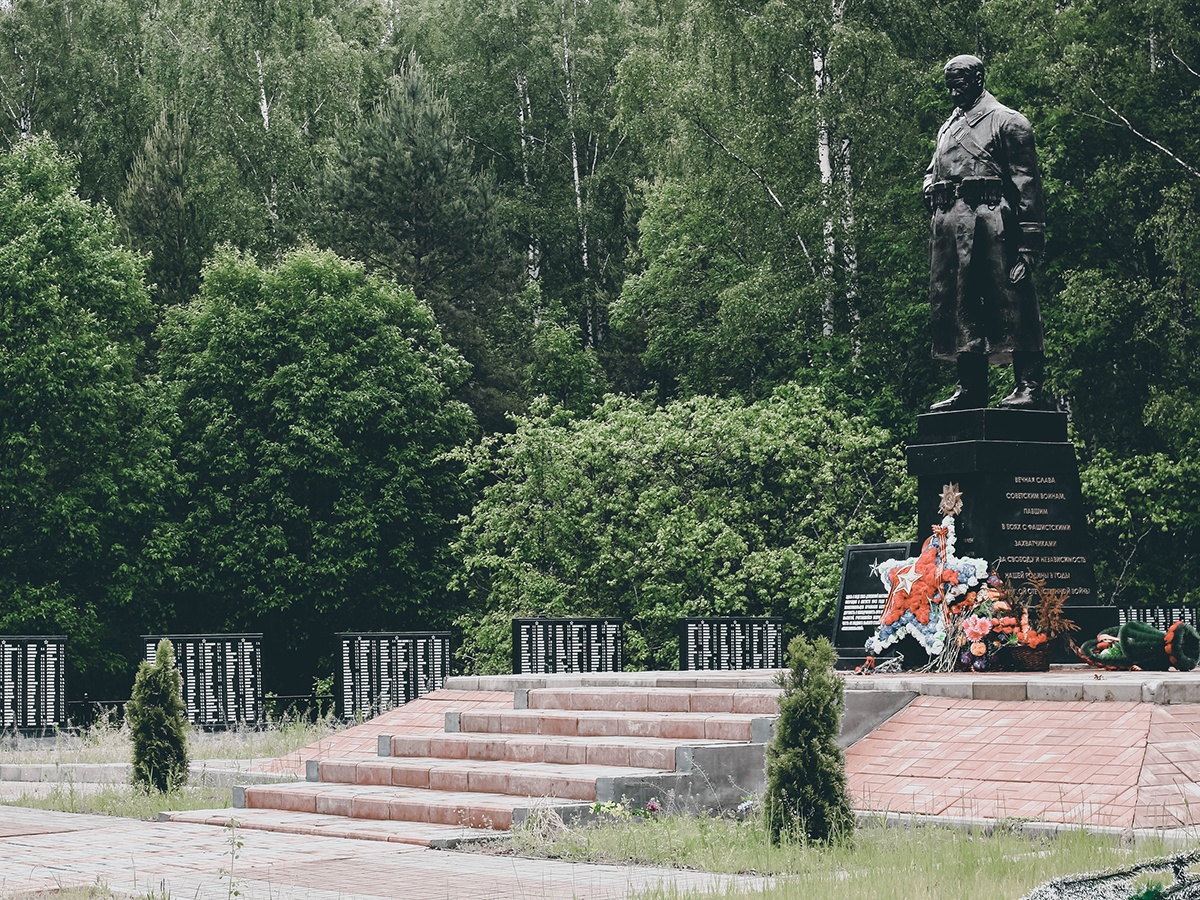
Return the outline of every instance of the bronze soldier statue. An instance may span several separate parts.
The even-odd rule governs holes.
[[[924,180],[924,200],[931,213],[931,277],[930,288],[934,358],[956,361],[959,382],[952,396],[931,406],[934,411],[981,408],[988,406],[988,364],[1013,362],[1015,389],[1000,402],[1004,408],[1051,409],[1043,389],[1044,349],[1042,324],[1032,274],[1044,245],[1044,200],[1030,122],[1021,114],[1001,104],[984,87],[983,61],[963,54],[945,64],[945,84],[957,108],[938,133],[936,150]]]

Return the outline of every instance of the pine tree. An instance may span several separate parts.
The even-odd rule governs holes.
[[[148,276],[155,286],[156,298],[162,305],[179,305],[190,299],[198,289],[203,258],[211,247],[206,241],[194,195],[192,167],[196,151],[189,123],[185,115],[174,115],[164,109],[146,138],[143,148],[134,159],[117,207],[125,233],[136,247],[151,254]]]
[[[448,340],[473,366],[464,395],[487,429],[503,427],[505,413],[515,409],[519,378],[512,356],[522,354],[528,343],[516,285],[519,265],[502,234],[497,218],[493,178],[488,170],[476,171],[472,150],[460,138],[448,103],[412,54],[404,68],[389,80],[384,93],[355,130],[347,130],[327,178],[329,243],[336,251],[365,262],[371,270],[412,288],[418,299],[431,305]]]
[[[181,693],[181,676],[175,665],[173,645],[165,637],[158,645],[153,663],[143,662],[138,669],[131,698],[126,708],[133,744],[133,781],[149,789],[166,792],[186,783],[188,773],[187,724]]]
[[[844,704],[842,683],[834,670],[834,649],[824,637],[814,642],[798,636],[788,645],[790,672],[785,675],[776,732],[767,754],[767,819],[772,840],[797,839],[826,843],[850,835],[854,818],[846,789],[844,754],[836,742]]]

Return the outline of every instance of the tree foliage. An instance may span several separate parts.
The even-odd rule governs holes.
[[[12,633],[63,633],[71,639],[71,660],[90,678],[124,666],[120,652],[148,625],[159,620],[153,597],[157,564],[170,547],[161,530],[164,503],[170,497],[171,479],[163,421],[158,415],[158,386],[138,381],[136,369],[151,311],[141,257],[119,246],[112,213],[77,197],[74,165],[46,139],[31,139],[0,155],[0,598],[0,630]]]
[[[661,573],[610,535],[624,529],[657,548],[646,521],[671,520],[659,495],[673,477],[690,497],[750,490],[735,458],[727,487],[666,465],[661,483],[615,478],[628,492],[608,500],[579,479],[560,478],[604,516],[554,525],[582,550],[534,535],[499,539],[497,496],[520,508],[554,479],[525,459],[536,444],[554,461],[612,441],[602,473],[687,407],[768,435],[779,396],[818,396],[829,428],[884,429],[898,445],[954,375],[928,359],[927,222],[919,187],[938,125],[949,112],[941,65],[960,51],[984,58],[989,89],[1033,121],[1048,195],[1048,253],[1037,274],[1048,339],[1047,381],[1069,408],[1089,506],[1102,596],[1132,602],[1196,596],[1195,454],[1200,418],[1200,25],[1189,0],[1116,4],[1090,0],[947,0],[932,6],[912,0],[663,0],[659,2],[499,0],[236,0],[218,5],[179,0],[14,0],[0,4],[0,146],[5,146],[3,341],[2,628],[67,631],[88,678],[118,664],[98,648],[172,616],[204,629],[271,620],[237,612],[276,604],[291,641],[349,616],[368,571],[399,586],[380,610],[424,604],[450,572],[445,550],[472,498],[448,476],[415,502],[430,530],[378,549],[405,529],[342,511],[362,538],[297,523],[333,510],[326,481],[353,481],[331,438],[351,427],[303,410],[298,386],[277,406],[262,367],[292,365],[265,340],[210,383],[188,367],[239,343],[251,304],[231,305],[201,351],[183,338],[219,305],[200,273],[258,270],[267,281],[301,257],[325,273],[313,243],[409,286],[471,370],[447,363],[418,419],[450,397],[468,401],[484,435],[519,429],[520,438],[491,440],[474,458],[481,498],[461,552],[472,568],[457,577],[477,604],[496,598],[489,629],[514,609],[565,608],[587,595],[618,611],[654,596],[654,633],[676,608],[790,608],[796,623],[820,621],[817,585],[831,585],[852,516],[813,518],[793,565],[738,512],[735,524],[695,511],[681,548],[665,546]],[[326,343],[375,378],[392,376],[336,339],[291,337],[282,342],[295,359],[317,359]],[[314,396],[341,410],[349,380],[311,364]],[[378,472],[392,432],[353,436]],[[790,520],[770,498],[744,501],[778,532]],[[160,365],[154,328],[170,307],[185,309],[162,330],[174,356]],[[164,514],[175,486],[172,446],[193,494]],[[907,517],[898,494],[859,530]],[[422,317],[414,341],[440,359],[433,321]],[[467,433],[443,422],[430,459]],[[665,643],[651,635],[636,659],[667,660]],[[361,489],[363,509],[393,502],[383,487]],[[108,206],[140,259],[116,249]],[[73,168],[35,136],[45,133],[75,162]],[[547,512],[508,522],[514,536]],[[763,552],[772,574],[750,577]],[[609,390],[654,400],[604,399]]]
[[[677,663],[674,627],[677,617],[704,615],[780,615],[812,627],[830,622],[844,544],[902,532],[910,499],[899,448],[888,433],[828,406],[819,390],[786,385],[755,405],[703,396],[657,408],[649,402],[610,396],[587,418],[546,406],[519,422],[515,434],[483,443],[472,456],[471,473],[484,487],[459,542],[462,570],[459,579],[476,605],[464,618],[464,655],[470,667],[483,671],[504,671],[509,659],[509,618],[534,615],[605,615],[625,618],[628,661],[634,667],[671,668]]]
[[[182,696],[182,679],[176,664],[173,645],[165,638],[158,643],[153,664],[145,661],[139,665],[126,712],[129,721],[132,746],[132,778],[134,783],[161,792],[171,791],[184,784],[188,777],[187,721]]]
[[[327,634],[350,627],[418,628],[436,621],[447,573],[447,548],[464,501],[460,470],[445,452],[463,443],[472,424],[469,411],[450,397],[467,373],[461,357],[443,342],[429,308],[405,290],[329,253],[296,250],[270,269],[232,251],[220,251],[206,269],[199,297],[170,317],[161,334],[163,375],[175,403],[181,426],[175,452],[187,495],[178,515],[182,551],[173,572],[177,622],[198,629],[270,630],[284,645],[316,656],[328,652]]]

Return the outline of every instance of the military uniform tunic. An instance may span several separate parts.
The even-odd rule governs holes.
[[[953,360],[961,353],[985,353],[992,363],[1009,362],[1013,351],[1043,352],[1043,337],[1040,312],[1030,272],[1014,284],[1008,278],[1021,250],[1040,252],[1044,242],[1044,202],[1031,125],[1023,115],[1003,105],[985,90],[975,105],[965,111],[957,109],[939,131],[935,153],[924,180],[928,195],[932,192],[930,291],[934,358]]]

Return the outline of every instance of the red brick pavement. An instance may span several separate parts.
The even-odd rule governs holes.
[[[922,696],[847,751],[848,784],[857,806],[867,810],[976,818],[1018,817],[1058,823],[1125,828],[1173,828],[1200,824],[1200,705],[1168,706],[1129,702],[1028,702],[982,701]]]

